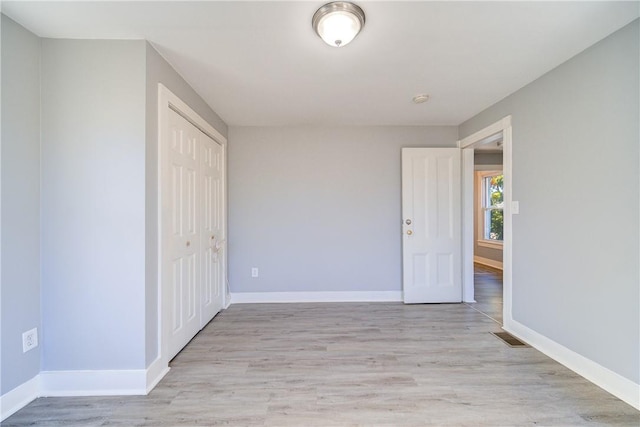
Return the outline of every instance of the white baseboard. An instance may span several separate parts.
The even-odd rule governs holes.
[[[40,383],[39,375],[38,375],[10,391],[1,396],[0,397],[0,421],[3,421],[7,418],[39,397]]]
[[[395,302],[403,300],[401,291],[358,291],[348,292],[339,291],[335,292],[279,292],[231,293],[231,304],[252,303],[294,303],[317,302]]]
[[[495,268],[501,270],[503,270],[503,262],[490,259],[478,256],[474,256],[474,263],[476,263],[484,265]]]
[[[40,372],[41,396],[94,396],[117,395],[145,395],[147,387],[147,370],[88,370],[66,371],[44,371]]]
[[[154,360],[146,370],[146,395],[154,388],[170,370],[165,361],[164,361],[159,357],[155,360]]]
[[[169,367],[158,358],[147,369],[135,370],[95,370],[73,371],[43,371],[35,377],[0,397],[1,422],[34,400],[40,397],[59,396],[105,396],[128,395],[147,395],[169,371]]]
[[[508,319],[504,324],[503,329],[580,375],[640,411],[640,385],[569,349],[541,334],[512,319]]]

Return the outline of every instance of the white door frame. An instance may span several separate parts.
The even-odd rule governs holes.
[[[503,141],[504,208],[503,272],[503,327],[508,325],[513,321],[512,312],[512,253],[513,245],[512,222],[513,208],[512,153],[512,137],[511,116],[509,115],[487,127],[463,139],[458,141],[458,147],[462,149],[462,193],[463,201],[462,205],[463,213],[462,267],[463,271],[463,302],[474,302],[473,247],[473,236],[474,222],[473,217],[474,205],[473,201],[474,187],[473,175],[474,171],[473,148],[475,144],[497,133],[502,133]]]
[[[166,219],[163,212],[164,195],[166,191],[163,185],[166,178],[166,168],[162,167],[168,156],[168,115],[170,109],[178,113],[222,146],[223,154],[223,189],[224,195],[223,200],[222,217],[224,234],[223,238],[224,242],[221,262],[225,271],[224,280],[225,285],[223,307],[227,307],[230,300],[227,273],[228,269],[227,258],[227,247],[226,240],[228,235],[227,224],[227,208],[228,204],[226,182],[227,184],[227,139],[191,108],[162,84],[158,84],[158,180],[157,184],[158,204],[158,321],[158,358],[163,369],[168,367],[169,360],[168,356],[169,316],[166,296],[167,278],[163,270],[163,259],[168,250],[169,239],[164,239],[164,223]]]

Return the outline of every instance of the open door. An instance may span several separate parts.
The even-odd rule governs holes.
[[[441,303],[462,301],[461,265],[461,150],[457,148],[402,148],[403,273],[403,297],[405,303]]]

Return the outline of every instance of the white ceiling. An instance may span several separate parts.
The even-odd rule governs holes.
[[[366,12],[366,27],[351,44],[339,49],[326,46],[311,29],[311,17],[323,1],[297,1],[167,2],[163,1],[43,2],[2,1],[2,12],[44,38],[148,39],[228,125],[457,125],[535,79],[639,16],[639,2],[488,2],[356,1]],[[427,103],[416,105],[410,101],[418,93],[427,93],[432,96]]]

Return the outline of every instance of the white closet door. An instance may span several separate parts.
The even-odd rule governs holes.
[[[169,115],[169,145],[168,149],[169,173],[170,237],[169,253],[170,267],[169,272],[170,316],[169,359],[173,358],[191,339],[200,329],[200,250],[199,218],[201,214],[199,204],[199,153],[199,131],[190,123],[171,109]]]
[[[206,135],[199,131],[201,144],[202,208],[201,247],[202,273],[202,298],[201,327],[205,326],[222,308],[224,295],[224,260],[226,244],[223,225],[223,217],[224,195],[223,186],[224,182],[223,157],[223,151],[222,146]]]

